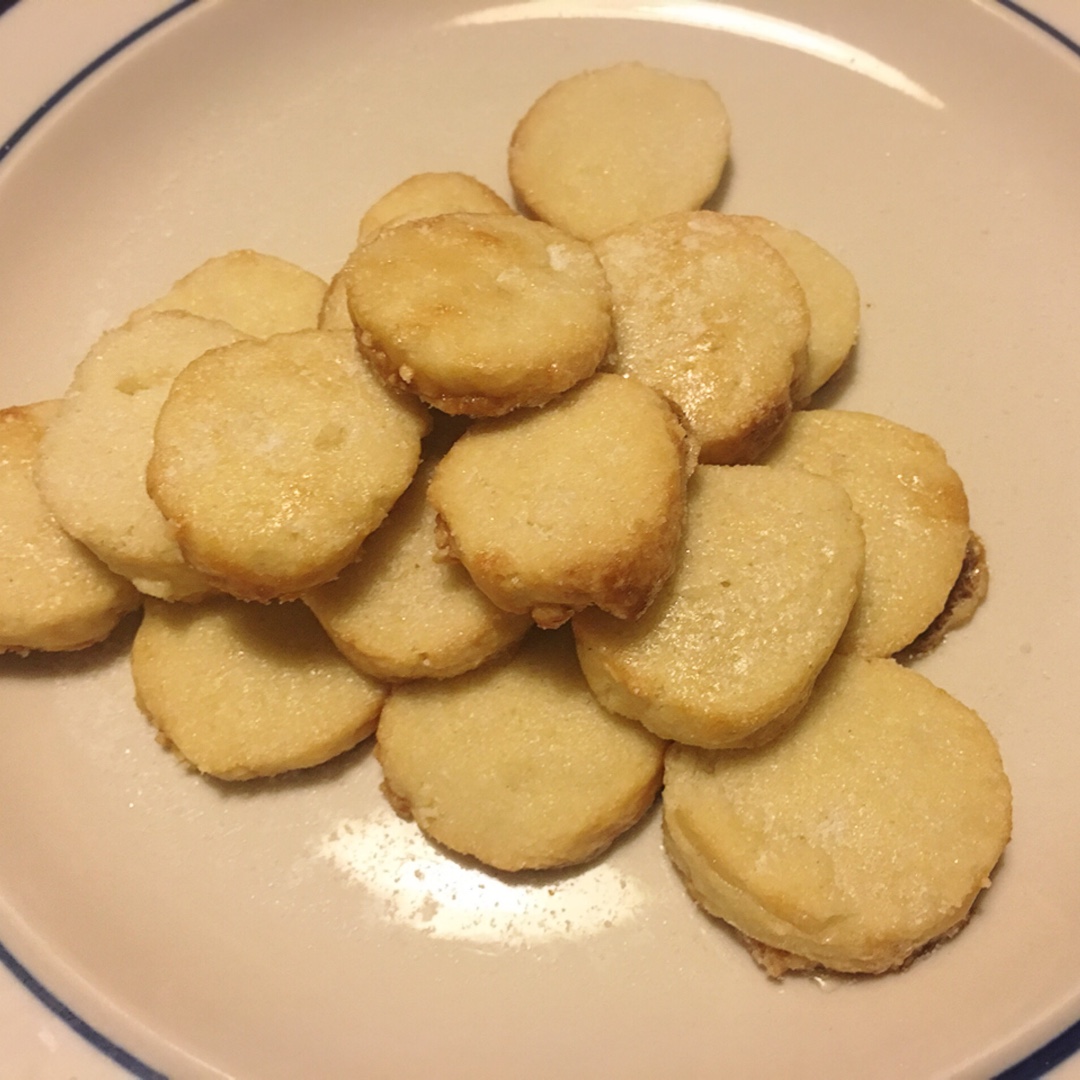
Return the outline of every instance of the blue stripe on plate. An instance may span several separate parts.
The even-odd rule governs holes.
[[[34,977],[0,942],[0,961],[30,993],[88,1042],[139,1080],[168,1080],[167,1076],[153,1069],[126,1051],[83,1020]],[[156,27],[199,1],[180,0],[176,4],[119,40],[65,83],[34,111],[0,146],[0,162],[25,137],[32,128],[76,87],[115,56]],[[1038,1080],[1080,1050],[1080,1020],[1033,1053],[996,1076],[995,1080]],[[1013,0],[994,0],[1001,6],[1011,11],[1080,56],[1080,45],[1060,30]],[[0,16],[18,1],[0,0]]]

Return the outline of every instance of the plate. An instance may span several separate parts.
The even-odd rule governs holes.
[[[0,402],[14,404],[62,394],[74,365],[99,334],[207,256],[243,246],[275,253],[329,277],[348,253],[362,209],[409,173],[437,169],[469,171],[507,194],[504,151],[515,120],[553,80],[628,57],[712,81],[734,118],[733,160],[721,192],[723,209],[768,215],[816,237],[854,269],[864,296],[864,331],[850,371],[819,402],[875,411],[935,435],[966,482],[975,527],[988,543],[994,584],[986,606],[919,669],[981,713],[998,738],[1015,791],[1015,836],[994,882],[964,933],[897,975],[872,980],[765,979],[730,936],[696,910],[663,857],[655,813],[594,867],[512,883],[439,857],[385,808],[368,746],[305,775],[229,788],[190,775],[156,744],[133,704],[125,653],[131,629],[76,657],[0,657],[0,938],[7,967],[49,1000],[120,1075],[188,1077],[586,1077],[987,1076],[1014,1066],[1080,1019],[1080,732],[1071,718],[1080,692],[1075,560],[1080,484],[1074,434],[1080,391],[1074,368],[1080,288],[1080,57],[1066,40],[1002,4],[946,0],[751,0],[747,5],[537,1],[526,3],[244,0],[93,5],[102,41],[32,22],[50,3],[25,0],[0,17],[0,95],[12,130],[85,63],[161,11],[165,17],[98,64],[19,135],[0,165]],[[1012,1075],[1033,1076],[1080,1043],[1078,1029]]]

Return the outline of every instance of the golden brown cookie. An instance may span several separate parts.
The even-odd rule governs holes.
[[[580,674],[568,631],[534,631],[514,654],[451,680],[410,682],[394,688],[380,718],[376,752],[384,771],[384,789],[398,811],[412,816],[428,837],[501,870],[537,869],[571,865],[590,860],[639,819],[656,798],[663,758],[663,743],[631,721],[611,715],[596,702]]]
[[[194,605],[176,605],[150,599],[133,644],[131,664],[138,704],[159,731],[159,740],[200,772],[225,780],[244,780],[317,765],[353,747],[373,732],[385,694],[383,686],[351,667],[326,636],[310,611],[300,602],[267,605],[244,603],[225,596]]]
[[[140,596],[127,580],[113,573],[84,546],[68,536],[41,498],[34,479],[34,464],[43,433],[56,416],[60,403],[51,401],[0,409],[0,653],[77,650],[108,637],[122,616],[138,607]]]
[[[805,296],[796,276],[782,256],[764,240],[716,213],[700,211],[671,215],[610,234],[595,245],[613,290],[614,346],[604,367],[637,377],[668,398],[678,408],[690,432],[700,443],[701,461],[717,464],[752,462],[781,428],[792,407],[792,384],[802,369],[810,322]]]
[[[521,411],[496,420],[476,422],[451,449],[437,468],[428,492],[446,532],[446,542],[483,592],[504,610],[531,614],[540,626],[554,627],[565,621],[575,611],[594,604],[620,618],[633,618],[643,611],[671,571],[682,526],[687,464],[690,453],[685,436],[667,402],[639,381],[601,373],[542,409]]]
[[[509,150],[509,177],[519,199],[534,215],[584,239],[592,240],[619,228],[674,212],[700,208],[716,188],[729,155],[730,121],[722,99],[706,82],[630,62],[578,74],[553,85],[533,105],[515,128]]]
[[[663,801],[666,848],[699,903],[745,936],[756,959],[775,977],[789,970],[818,967],[844,972],[878,973],[897,968],[930,943],[948,936],[962,926],[1007,844],[1011,827],[1011,793],[995,740],[980,717],[923,677],[889,660],[837,656],[826,669],[797,725],[775,742],[751,751],[706,751],[672,744],[667,756]]]
[[[173,527],[184,556],[223,590],[243,599],[289,598],[335,577],[355,556],[364,537],[376,528],[411,480],[419,461],[420,441],[430,421],[414,399],[394,393],[358,357],[352,335],[338,331],[303,331],[214,349],[191,363],[174,381],[159,416],[147,478],[149,493]]]
[[[448,214],[387,227],[353,252],[344,269],[349,308],[362,352],[383,377],[444,411],[478,416],[503,414],[521,406],[541,405],[593,373],[608,348],[610,333],[610,297],[603,271],[589,246],[545,224],[513,215],[485,214]]]
[[[648,611],[634,623],[620,622],[592,609],[574,617],[574,630],[583,669],[593,691],[608,708],[634,718],[664,738],[711,748],[756,745],[775,736],[795,719],[843,631],[858,592],[863,560],[863,541],[858,520],[841,485],[809,472],[753,466],[700,466],[690,482],[687,525],[674,574]]]

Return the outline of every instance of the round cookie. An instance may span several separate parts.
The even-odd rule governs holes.
[[[671,212],[698,209],[716,189],[728,157],[731,125],[723,101],[708,83],[631,62],[578,74],[555,84],[536,101],[515,128],[509,150],[509,177],[519,199],[534,215],[584,239],[593,240],[613,230]]]
[[[212,590],[206,577],[186,562],[172,532],[146,490],[146,468],[152,453],[155,423],[175,376],[194,359],[209,350],[242,340],[246,336],[229,324],[179,311],[151,312],[103,335],[79,365],[58,413],[42,441],[37,476],[42,495],[66,530],[93,550],[114,571],[132,580],[142,592],[170,600],[195,600]]]
[[[302,596],[343,654],[359,669],[381,679],[445,678],[468,671],[518,641],[532,623],[528,617],[500,610],[478,589],[462,566],[442,555],[436,540],[436,512],[425,496],[436,457],[422,463],[409,489],[401,496],[382,525],[365,541],[359,558],[336,579]]]
[[[611,285],[615,343],[604,367],[635,376],[668,398],[679,410],[689,431],[700,442],[700,459],[705,463],[726,464],[752,462],[781,428],[792,408],[792,384],[803,368],[810,321],[805,295],[791,267],[769,243],[719,214],[701,211],[671,215],[612,233],[594,245]]]
[[[348,305],[362,352],[383,377],[446,412],[478,416],[501,415],[520,406],[541,405],[593,373],[606,352],[610,336],[610,296],[603,270],[589,246],[545,224],[514,215],[457,213],[409,221],[383,230],[353,252],[344,269]]]
[[[923,677],[891,660],[838,656],[827,667],[798,723],[777,741],[751,752],[706,751],[672,744],[667,756],[663,799],[665,846],[698,903],[743,934],[755,958],[775,977],[789,970],[819,967],[842,972],[878,973],[897,968],[930,943],[948,936],[961,927],[1010,839],[1011,793],[995,740],[979,716]]]
[[[762,217],[728,215],[729,219],[763,238],[781,254],[795,273],[805,294],[810,314],[810,325],[805,366],[797,376],[792,392],[794,404],[802,405],[840,369],[856,343],[860,321],[860,295],[854,276],[837,258],[810,237]]]
[[[380,718],[376,752],[384,772],[384,790],[399,812],[411,815],[429,838],[501,870],[540,869],[577,864],[593,858],[640,818],[654,800],[662,771],[663,743],[632,722],[609,713],[596,702],[580,674],[567,631],[536,631],[511,655],[451,680],[410,682],[394,688]]]
[[[851,503],[840,484],[807,472],[754,466],[700,466],[689,483],[687,523],[674,574],[646,613],[635,622],[621,622],[592,609],[574,617],[574,630],[583,671],[594,693],[606,707],[637,720],[662,737],[711,748],[756,745],[776,736],[796,718],[842,633],[858,591],[863,562],[863,538]]]
[[[225,780],[245,780],[318,765],[354,746],[373,732],[386,689],[348,664],[327,637],[309,610],[301,602],[267,605],[246,603],[218,596],[199,605],[177,605],[149,599],[132,647],[131,664],[137,702],[159,731],[159,740],[200,772]]]
[[[328,284],[314,274],[279,257],[244,249],[211,258],[177,281],[166,294],[135,313],[137,317],[150,311],[181,310],[212,319],[224,321],[251,336],[263,338],[276,334],[315,328]]]
[[[138,607],[141,596],[127,580],[113,573],[81,544],[63,530],[41,498],[34,479],[34,464],[42,435],[58,411],[59,403],[51,401],[0,409],[0,583],[0,652],[61,651],[83,648],[108,637],[122,616]]]
[[[472,176],[459,172],[428,172],[410,176],[378,199],[363,215],[358,230],[358,242],[363,243],[385,226],[399,224],[405,221],[454,212],[513,214],[513,209],[493,190]]]
[[[893,421],[870,414],[830,409],[798,412],[762,460],[780,466],[794,465],[835,479],[845,487],[862,522],[866,543],[866,562],[862,590],[838,649],[867,656],[891,656],[910,644],[941,614],[961,571],[971,536],[967,499],[961,479],[949,465],[942,447],[932,438]]]
[[[540,626],[554,627],[592,603],[622,619],[639,616],[671,571],[683,520],[688,448],[684,434],[667,402],[640,382],[600,373],[542,409],[521,411],[503,418],[475,423],[454,445],[436,469],[427,495],[439,513],[449,549],[461,560],[480,589],[506,611],[529,613]]]
[[[364,537],[376,528],[413,477],[429,417],[416,402],[387,388],[358,357],[350,333],[312,330],[241,343],[204,353],[177,377],[160,412],[147,477],[149,493],[174,528],[185,557],[223,590],[243,599],[289,598],[333,578],[354,558]]]

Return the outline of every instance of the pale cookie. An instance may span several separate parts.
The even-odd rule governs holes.
[[[380,718],[376,753],[384,772],[384,791],[399,812],[412,816],[430,839],[500,870],[542,869],[577,864],[595,857],[641,817],[655,799],[662,769],[663,743],[631,721],[611,715],[596,702],[582,678],[567,631],[534,631],[509,659],[497,660],[453,680],[411,682],[394,688]]]
[[[876,415],[836,410],[797,412],[764,460],[777,465],[796,465],[835,479],[844,485],[862,522],[866,543],[866,564],[862,591],[838,650],[869,656],[889,656],[909,645],[942,611],[963,565],[970,538],[968,504],[961,479],[949,465],[941,446],[928,436]]]
[[[42,434],[55,417],[60,403],[50,401],[0,410],[0,634],[0,653],[75,650],[107,638],[123,615],[139,606],[140,596],[127,580],[114,574],[84,546],[68,536],[41,498],[34,479],[34,465]]]
[[[667,755],[663,800],[666,849],[698,902],[747,938],[753,955],[773,977],[790,970],[820,967],[842,972],[880,973],[899,967],[932,942],[948,937],[962,926],[1011,837],[1011,792],[994,738],[978,715],[920,675],[889,660],[838,656],[827,667],[797,725],[775,742],[752,752],[707,751],[673,745]]]
[[[514,214],[513,209],[493,190],[472,176],[459,172],[428,172],[409,177],[379,198],[363,215],[358,230],[358,242],[363,243],[385,226],[455,212]]]
[[[345,268],[349,308],[362,351],[383,377],[446,412],[473,415],[502,415],[518,406],[541,405],[593,373],[606,352],[610,335],[610,295],[603,271],[589,246],[547,225],[514,215],[449,214],[388,227],[354,251]]]
[[[796,405],[803,404],[840,369],[856,343],[860,322],[860,295],[854,276],[836,257],[808,236],[759,216],[729,216],[730,220],[762,237],[782,255],[794,271],[805,294],[810,314],[810,325],[805,366],[796,378],[791,394]]]
[[[352,318],[349,312],[346,285],[346,274],[344,266],[332,278],[327,288],[318,316],[318,328],[326,330],[353,330]]]
[[[42,442],[37,475],[42,494],[66,530],[86,544],[116,572],[128,577],[142,592],[170,600],[197,599],[211,590],[208,580],[185,561],[173,533],[146,491],[146,468],[152,452],[155,422],[175,376],[192,360],[208,350],[241,340],[245,336],[228,324],[177,311],[151,313],[103,335],[77,367],[70,388]]]
[[[637,377],[671,400],[700,444],[702,462],[727,464],[753,461],[780,429],[792,408],[791,388],[804,362],[810,319],[804,293],[787,261],[765,241],[718,214],[702,211],[673,215],[613,233],[595,245],[613,290],[614,348],[604,366]]]
[[[262,338],[281,333],[316,327],[327,284],[315,274],[281,258],[244,249],[211,258],[173,284],[166,294],[138,311],[133,317],[137,318],[149,311],[182,310],[208,318],[222,320],[251,336]]]
[[[365,541],[359,558],[336,579],[302,596],[340,650],[357,668],[382,679],[444,678],[468,671],[518,641],[532,624],[528,617],[500,610],[478,589],[460,563],[444,558],[436,541],[436,513],[426,498],[427,488],[437,457],[423,463],[408,491],[400,498],[382,525]]]
[[[592,240],[616,229],[669,213],[700,208],[717,187],[729,154],[730,124],[727,111],[717,92],[703,80],[680,76],[632,62],[578,74],[554,85],[535,102],[513,132],[509,153],[509,177],[519,199],[534,215],[584,239]]]
[[[437,467],[428,494],[440,517],[450,551],[463,562],[479,588],[504,610],[531,614],[538,624],[553,628],[592,603],[620,618],[634,618],[645,609],[671,571],[682,526],[689,450],[685,436],[667,402],[641,382],[601,373],[542,409],[522,411],[501,419],[477,422],[461,437]]]
[[[386,692],[380,684],[354,669],[338,652],[304,604],[248,604],[223,596],[195,605],[176,605],[150,599],[132,647],[131,664],[137,703],[159,731],[159,740],[200,772],[224,780],[245,780],[318,765],[353,747],[373,732]]]
[[[755,745],[777,736],[798,715],[840,637],[858,593],[863,560],[863,539],[850,501],[840,484],[807,472],[752,466],[700,466],[690,482],[688,518],[676,571],[647,612],[634,623],[620,622],[593,610],[573,619],[580,660],[592,690],[606,707],[638,720],[661,737],[710,748]]]
[[[413,477],[429,416],[410,398],[394,393],[364,365],[348,332],[304,331],[214,349],[191,363],[175,380],[160,413],[147,478],[149,493],[173,527],[184,556],[223,590],[243,599],[289,598],[333,578],[354,558],[364,538],[377,527]]]

